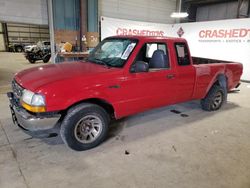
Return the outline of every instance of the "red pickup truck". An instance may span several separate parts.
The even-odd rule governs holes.
[[[101,42],[90,54],[86,61],[70,62],[46,65],[25,70],[16,74],[12,83],[13,92],[8,92],[13,122],[27,131],[35,132],[51,130],[55,127],[60,127],[60,134],[66,145],[75,150],[84,150],[92,148],[103,142],[107,134],[110,119],[117,119],[147,110],[186,101],[200,99],[202,108],[207,111],[218,110],[226,100],[228,91],[239,86],[243,67],[240,63],[229,62],[191,57],[186,39],[178,38],[168,38],[133,36],[116,36],[107,38]]]

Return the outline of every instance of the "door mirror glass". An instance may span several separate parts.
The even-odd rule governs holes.
[[[149,71],[149,67],[148,63],[147,63],[143,61],[137,61],[132,65],[131,70],[132,73],[144,72],[148,72]]]

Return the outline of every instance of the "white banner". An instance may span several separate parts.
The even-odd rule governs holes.
[[[167,36],[167,32],[168,32],[171,26],[172,25],[156,23],[158,24],[147,22],[143,22],[127,20],[104,17],[101,17],[101,38],[102,40],[107,37],[117,35],[133,35],[152,36]]]
[[[242,79],[250,81],[250,19],[238,19],[226,20],[203,22],[199,22],[175,24],[162,24],[146,22],[142,22],[118,19],[103,17],[101,17],[101,38],[103,39],[109,36],[120,35],[132,35],[155,36],[159,36],[182,37],[188,41],[190,49],[192,56],[233,61],[239,62],[243,63],[243,74]]]

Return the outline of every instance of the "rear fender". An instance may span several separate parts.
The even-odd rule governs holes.
[[[207,94],[213,86],[214,85],[218,85],[222,87],[224,91],[225,95],[224,98],[225,96],[225,102],[227,98],[227,93],[228,89],[226,88],[228,88],[227,77],[223,74],[218,74],[213,80],[210,84],[206,92],[206,96]]]

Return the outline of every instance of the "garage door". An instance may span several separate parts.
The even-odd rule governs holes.
[[[121,0],[101,0],[97,1],[99,2],[98,6],[99,16],[103,16],[117,18],[141,21],[160,23],[174,23],[175,20],[170,18],[170,14],[175,11],[176,7],[176,1],[174,0],[135,0],[125,0],[127,1]]]
[[[8,34],[9,44],[27,44],[36,43],[39,41],[49,41],[49,30],[48,26],[41,25],[25,24],[11,23],[7,23],[7,30]]]
[[[48,23],[47,2],[47,0],[1,0],[0,3],[0,21],[5,22],[12,22],[23,23],[36,24],[47,25]]]

